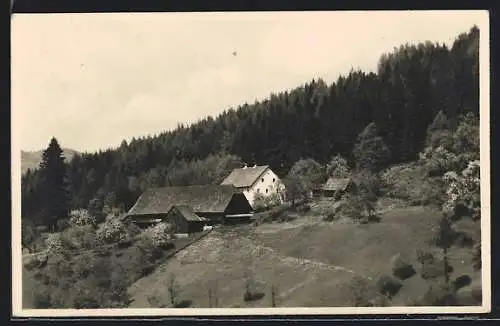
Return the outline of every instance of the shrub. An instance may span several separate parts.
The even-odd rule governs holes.
[[[51,296],[49,291],[47,287],[43,286],[34,290],[34,305],[36,309],[43,309],[52,308]]]
[[[97,243],[96,233],[92,225],[75,225],[66,229],[65,231],[61,233],[61,239],[65,247],[71,249],[90,249],[95,247]]]
[[[359,307],[387,306],[387,299],[379,294],[374,284],[369,280],[360,276],[354,276],[348,284],[349,293],[350,295],[349,300],[350,306]]]
[[[95,217],[91,216],[87,210],[83,209],[77,209],[79,210],[74,210],[70,212],[70,216],[69,223],[72,226],[96,225],[96,221]]]
[[[140,257],[140,261],[147,264],[155,262],[157,260],[163,256],[163,252],[162,249],[157,246],[154,245],[152,240],[151,237],[146,236],[142,236],[138,242],[136,244],[137,248],[141,251]]]
[[[457,304],[457,299],[455,295],[451,289],[447,286],[443,284],[430,285],[427,291],[424,295],[419,301],[420,305],[425,306],[453,306]]]
[[[246,302],[256,301],[262,299],[265,295],[264,293],[260,292],[254,292],[247,289],[247,291],[246,289],[243,296],[243,300]]]
[[[457,291],[462,288],[471,284],[472,280],[470,276],[468,275],[462,275],[458,277],[452,282],[452,290],[456,292]]]
[[[402,283],[400,282],[396,279],[390,276],[383,276],[381,277],[380,277],[376,284],[379,293],[390,298],[397,294],[402,286]]]
[[[134,223],[127,223],[126,226],[127,237],[130,238],[134,238],[142,232],[141,228],[139,227]]]
[[[303,205],[299,205],[295,207],[295,211],[299,213],[306,213],[310,211],[311,209],[310,205],[308,204],[301,204]]]
[[[100,242],[108,244],[115,243],[125,240],[127,235],[127,230],[124,224],[120,221],[116,219],[111,219],[101,224],[96,233],[97,239]]]
[[[433,263],[435,260],[435,256],[432,252],[428,251],[421,250],[417,250],[416,255],[417,255],[417,259],[420,264]]]
[[[85,295],[83,296],[78,296],[74,299],[73,303],[73,307],[76,309],[92,309],[101,308],[98,301],[93,296],[89,295]]]
[[[151,239],[151,243],[153,247],[160,248],[168,248],[172,246],[172,228],[170,224],[162,222],[150,227],[142,233],[142,237]]]
[[[148,302],[150,306],[150,307],[155,308],[161,308],[165,307],[165,305],[161,303],[161,302],[156,295],[149,295],[147,298]]]
[[[417,273],[416,272],[412,265],[401,258],[400,254],[396,254],[398,255],[393,256],[391,260],[392,272],[394,276],[402,280],[404,280],[413,276]]]
[[[252,276],[247,275],[246,277],[245,286],[245,290],[243,294],[243,301],[247,302],[254,301],[262,299],[265,295],[265,294],[256,290],[254,280]]]
[[[64,250],[63,243],[61,239],[60,233],[50,233],[47,238],[46,240],[46,244],[47,252],[50,254],[56,254],[60,253]]]
[[[281,200],[280,195],[276,192],[272,192],[271,194],[267,195],[265,195],[261,193],[257,193],[254,198],[253,202],[253,206],[255,211],[260,212],[276,206],[280,204]]]
[[[173,308],[189,308],[192,304],[192,300],[180,300],[180,301],[175,303],[173,306]]]
[[[343,204],[339,206],[335,215],[338,215],[349,218],[360,223],[379,222],[380,218],[374,215],[374,202],[363,195],[347,195]]]
[[[70,227],[70,220],[68,219],[61,219],[56,222],[56,227],[57,231],[61,232]]]
[[[473,238],[468,234],[464,232],[460,231],[456,231],[454,235],[455,239],[454,244],[458,245],[456,246],[472,248],[474,244]]]
[[[421,265],[420,270],[420,274],[422,278],[427,280],[431,279],[435,279],[439,277],[443,277],[446,275],[444,261],[442,259],[435,261],[431,262],[427,262]],[[448,274],[452,273],[453,272],[453,268],[452,266],[448,264],[447,268],[448,270]]]
[[[446,196],[446,201],[443,205],[443,211],[453,219],[457,219],[465,215],[469,215],[474,219],[479,219],[480,215],[480,180],[479,161],[471,161],[466,168],[459,173],[451,172],[446,173],[443,179],[447,185]]]

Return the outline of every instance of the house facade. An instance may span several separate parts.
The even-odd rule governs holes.
[[[271,170],[269,166],[265,165],[263,166],[254,166],[250,167],[246,166],[242,168],[235,169],[222,181],[221,185],[231,185],[235,187],[243,193],[251,205],[254,206],[255,200],[259,195],[266,197],[274,195],[280,204],[285,200],[284,193],[285,195],[285,186],[278,176]]]

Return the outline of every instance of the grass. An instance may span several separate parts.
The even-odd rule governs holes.
[[[332,205],[331,201],[324,200],[313,204],[311,212],[305,213],[293,212],[294,220],[217,228],[201,239],[191,244],[194,239],[176,239],[175,248],[164,252],[153,261],[146,264],[140,258],[140,250],[133,242],[129,247],[109,246],[99,249],[70,254],[67,264],[70,270],[78,271],[83,262],[99,256],[106,260],[114,273],[120,271],[120,277],[127,285],[131,300],[129,307],[141,308],[152,307],[167,307],[171,305],[168,288],[171,276],[175,275],[177,302],[183,302],[186,307],[213,307],[215,301],[217,307],[271,307],[274,289],[276,307],[351,306],[352,291],[349,286],[355,275],[375,284],[382,277],[392,275],[391,258],[398,254],[415,268],[417,274],[401,282],[402,286],[388,304],[395,306],[404,305],[426,294],[430,283],[421,277],[415,249],[429,250],[429,240],[441,216],[440,211],[427,207],[407,207],[391,206],[391,210],[381,210],[381,223],[363,224],[323,221],[320,208]],[[471,248],[454,247],[450,252],[449,260],[454,269],[451,280],[463,275],[471,275],[472,283],[458,291],[463,302],[469,302],[473,292],[481,284],[480,273],[472,271]],[[34,300],[32,289],[43,280],[43,270],[23,270],[23,306],[32,309]],[[252,282],[252,292],[260,294],[257,300],[245,300],[246,283]],[[479,223],[464,220],[459,226],[468,233],[477,229]],[[71,305],[75,298],[61,291],[63,303]],[[71,285],[67,280],[61,279],[60,284]]]
[[[255,227],[243,226],[233,229],[223,229],[216,231],[179,253],[163,264],[150,275],[137,281],[128,289],[133,301],[130,306],[138,308],[150,307],[147,297],[154,296],[162,303],[168,302],[167,291],[168,275],[175,274],[180,290],[180,299],[191,300],[192,307],[208,307],[208,288],[216,282],[219,307],[271,307],[271,286],[277,287],[276,300],[277,307],[316,306],[348,306],[349,289],[348,284],[355,274],[370,278],[374,281],[385,275],[392,275],[390,260],[397,253],[417,266],[416,248],[427,248],[429,237],[441,215],[434,209],[423,207],[410,207],[392,210],[383,214],[381,223],[363,225],[353,224],[339,224],[323,222],[320,216],[304,216],[287,223],[265,223]],[[427,290],[428,283],[419,276],[418,269],[416,275],[402,282],[403,286],[392,300],[391,305],[405,305],[410,299],[422,296]],[[465,248],[454,248],[450,253],[450,262],[454,268],[452,278],[465,274],[470,275],[477,282],[479,272],[473,272],[469,260],[470,250]],[[245,280],[248,276],[253,279],[255,290],[265,294],[261,300],[244,302]]]

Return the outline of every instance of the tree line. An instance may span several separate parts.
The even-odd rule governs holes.
[[[246,103],[236,108],[229,108],[216,117],[207,117],[188,126],[180,124],[175,129],[156,135],[124,141],[118,148],[75,155],[69,163],[64,163],[57,139],[52,139],[45,153],[39,169],[29,171],[22,176],[22,216],[38,224],[52,226],[71,209],[84,208],[97,212],[114,207],[128,210],[146,188],[176,185],[219,183],[230,170],[243,164],[267,164],[281,177],[287,175],[291,167],[299,160],[309,158],[325,165],[336,155],[344,157],[351,166],[360,156],[367,160],[356,164],[372,165],[369,155],[363,155],[364,148],[358,144],[364,130],[369,134],[376,127],[378,137],[370,144],[370,148],[384,145],[382,165],[375,167],[379,170],[390,165],[415,160],[425,147],[427,129],[440,110],[448,117],[452,129],[457,125],[459,117],[467,113],[479,116],[479,30],[475,25],[467,32],[459,35],[451,46],[428,42],[412,45],[402,45],[390,53],[381,55],[376,74],[353,70],[328,86],[322,79],[312,80],[292,90],[270,95],[268,99],[252,104]]]

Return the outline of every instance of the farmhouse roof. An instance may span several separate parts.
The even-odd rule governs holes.
[[[232,185],[237,188],[246,187],[252,186],[258,179],[269,167],[267,164],[262,166],[244,167],[235,169],[222,181],[221,185]]]
[[[238,193],[237,189],[229,185],[192,185],[194,186],[174,187],[152,188],[145,191],[139,198],[135,204],[128,212],[127,216],[133,215],[156,214],[167,213],[174,206],[189,206],[193,212],[218,213],[224,212],[234,194]]]
[[[352,179],[348,178],[336,178],[332,177],[327,180],[327,182],[323,185],[322,189],[326,191],[342,191],[346,190]]]
[[[173,205],[170,211],[171,211],[175,208],[179,212],[180,212],[183,217],[188,221],[204,221],[208,220],[204,218],[197,215],[190,206],[184,205]]]

